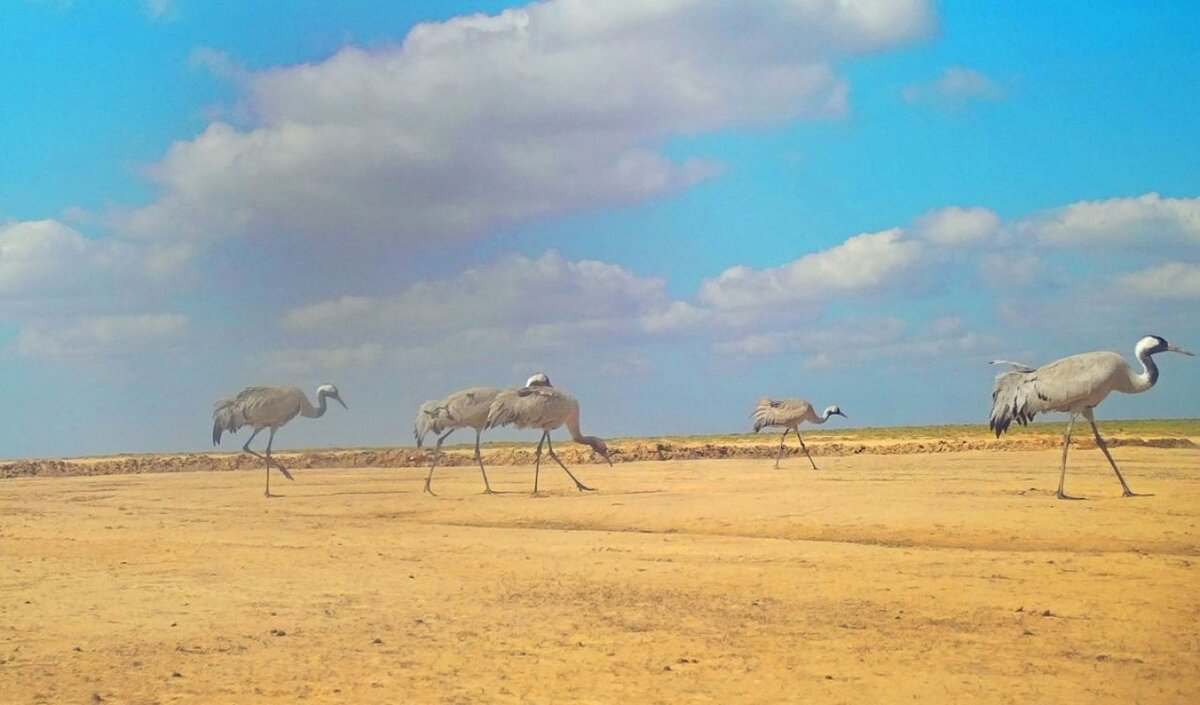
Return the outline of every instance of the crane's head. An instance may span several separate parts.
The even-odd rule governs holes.
[[[348,407],[342,399],[336,387],[332,384],[327,383],[320,386],[317,391],[319,397],[328,397],[334,399],[346,409],[348,410]]]
[[[597,454],[601,455],[611,467],[612,463],[606,443],[601,439],[594,437],[585,437],[585,443],[591,447]]]
[[[1154,335],[1147,335],[1140,339],[1135,347],[1135,352],[1139,357],[1145,354],[1151,355],[1163,352],[1175,352],[1193,357],[1193,353],[1172,344],[1160,336]]]
[[[839,415],[848,418],[840,409],[837,405],[832,405],[827,408],[824,413],[826,418],[827,418],[833,415]]]
[[[524,387],[553,387],[547,375],[543,373],[536,373],[527,379]]]

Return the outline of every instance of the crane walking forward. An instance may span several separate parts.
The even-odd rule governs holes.
[[[331,398],[347,408],[334,384],[324,384],[317,388],[318,406],[314,407],[301,389],[293,387],[247,387],[234,396],[219,400],[214,407],[213,444],[218,446],[223,432],[236,433],[242,426],[251,426],[254,430],[243,447],[243,451],[264,460],[266,468],[266,497],[271,497],[269,486],[270,469],[273,464],[289,481],[294,479],[285,467],[271,457],[271,448],[275,432],[297,415],[313,418],[321,417],[326,411],[326,399]],[[265,457],[250,449],[249,445],[263,428],[269,428],[270,432]]]
[[[476,434],[474,459],[478,462],[483,478],[486,494],[493,494],[482,459],[480,449],[481,432],[486,427],[488,412],[500,389],[491,387],[473,387],[453,393],[441,400],[427,402],[420,407],[414,427],[414,433],[418,450],[422,447],[424,436],[433,432],[437,437],[433,460],[424,485],[424,491],[432,495],[431,483],[434,471],[440,457],[442,444],[449,435],[459,428],[473,428]]]
[[[1135,373],[1123,357],[1113,352],[1101,351],[1078,354],[1060,359],[1035,369],[1007,361],[993,361],[993,364],[1010,364],[1015,370],[996,375],[993,393],[993,406],[989,425],[998,437],[1006,431],[1014,420],[1022,426],[1033,420],[1036,414],[1055,411],[1068,413],[1069,417],[1063,440],[1062,464],[1056,497],[1060,499],[1080,499],[1064,494],[1066,463],[1072,427],[1076,417],[1080,414],[1089,421],[1097,444],[1112,467],[1123,489],[1123,497],[1136,496],[1126,483],[1100,434],[1092,412],[1113,390],[1131,394],[1143,392],[1155,385],[1159,372],[1151,356],[1164,352],[1174,352],[1191,356],[1190,352],[1169,343],[1159,336],[1150,335],[1140,339],[1135,346],[1135,355],[1143,367],[1142,373]]]
[[[554,452],[549,432],[565,424],[574,441],[588,446],[612,465],[606,443],[598,437],[582,435],[579,425],[579,406],[577,400],[569,394],[551,386],[543,374],[541,379],[537,385],[528,383],[525,388],[504,390],[496,398],[489,410],[487,428],[513,424],[518,428],[539,428],[543,430],[535,455],[535,480],[533,493],[537,495],[542,451],[544,444],[551,458],[555,460],[574,482],[579,492],[595,489],[580,482],[562,462]]]
[[[822,415],[818,416],[810,403],[802,399],[787,399],[773,400],[765,396],[759,402],[751,416],[754,422],[753,428],[756,433],[765,427],[784,427],[785,431],[781,437],[779,450],[773,467],[777,470],[785,447],[784,442],[790,430],[794,431],[814,470],[818,469],[803,441],[798,428],[799,424],[806,421],[815,424],[823,424],[833,415],[847,416],[835,405],[827,407]]]
[[[432,495],[431,482],[434,470],[440,457],[440,449],[445,439],[455,430],[462,428],[472,428],[476,431],[475,458],[479,465],[485,485],[485,494],[493,494],[481,456],[480,445],[481,432],[487,425],[488,413],[492,403],[502,389],[490,387],[473,387],[456,392],[441,400],[427,402],[420,407],[414,426],[414,435],[418,449],[422,448],[424,437],[430,432],[438,436],[432,463],[424,485],[424,491]],[[549,378],[538,372],[527,380],[526,387],[549,386]]]

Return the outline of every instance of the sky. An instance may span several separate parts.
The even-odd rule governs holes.
[[[843,426],[979,423],[989,416],[994,357],[1039,364],[1076,352],[1113,349],[1127,356],[1145,333],[1200,351],[1200,6],[1192,2],[973,2],[785,0],[739,3],[710,0],[551,0],[525,5],[488,1],[5,0],[0,10],[0,379],[5,399],[0,458],[205,450],[210,442],[212,403],[250,384],[337,385],[350,408],[291,423],[277,438],[279,447],[408,445],[418,404],[474,385],[517,386],[538,370],[581,400],[583,432],[608,437],[748,431],[748,413],[760,396],[797,396],[847,412]],[[1107,400],[1096,415],[1105,418],[1200,417],[1200,361],[1167,353],[1155,390]],[[492,439],[533,437],[506,429]]]

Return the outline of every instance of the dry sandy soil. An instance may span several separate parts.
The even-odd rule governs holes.
[[[1187,703],[1200,696],[1200,451],[1126,446],[1115,450],[1132,487],[1155,496],[1125,499],[1100,453],[1075,450],[1067,489],[1090,499],[1074,503],[1054,500],[1058,451],[863,454],[818,458],[819,472],[793,455],[776,471],[767,459],[645,461],[574,468],[598,492],[579,495],[555,466],[542,472],[544,496],[531,498],[532,467],[499,465],[490,471],[500,495],[484,496],[477,468],[439,469],[433,498],[420,492],[425,472],[414,468],[296,469],[296,482],[273,481],[282,498],[263,499],[261,470],[14,478],[0,481],[0,703],[629,703]]]

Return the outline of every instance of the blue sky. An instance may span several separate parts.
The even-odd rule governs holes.
[[[516,385],[538,369],[581,399],[584,431],[606,437],[743,430],[751,405],[761,395],[794,396],[843,407],[855,426],[977,421],[987,418],[994,357],[1040,363],[1074,352],[1108,348],[1127,354],[1145,332],[1200,349],[1200,67],[1200,11],[1190,2],[1039,3],[882,1],[847,6],[803,0],[741,4],[706,0],[583,2],[227,2],[188,0],[15,0],[0,10],[0,373],[10,411],[0,431],[0,457],[204,449],[213,400],[249,384],[338,385],[352,409],[281,431],[280,446],[406,445],[418,403],[468,385]],[[1199,417],[1200,363],[1168,355],[1156,390],[1106,401],[1099,417]]]

